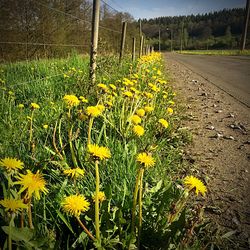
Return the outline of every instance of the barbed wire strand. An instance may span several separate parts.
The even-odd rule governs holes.
[[[91,22],[87,20],[85,20],[73,15],[57,9],[46,5],[41,3],[42,2],[37,1],[36,3],[37,3],[42,6],[49,9],[54,11],[68,16],[74,19],[76,19],[80,21],[85,22],[89,24],[91,24]],[[118,33],[122,33],[122,32],[115,30],[107,28],[103,26],[99,25],[99,27],[108,31],[110,31]]]
[[[116,12],[120,13],[122,11],[119,11],[106,2],[103,0],[101,0],[101,2],[108,6]]]
[[[27,45],[44,46],[56,46],[61,47],[59,46],[64,47],[90,47],[87,45],[71,44],[64,44],[48,43],[38,43],[26,42],[22,42],[6,41],[0,41],[0,44],[10,44],[23,45]]]

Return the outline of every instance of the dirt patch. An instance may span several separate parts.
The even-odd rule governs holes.
[[[205,206],[205,215],[209,217],[225,233],[229,232],[231,241],[229,248],[224,245],[223,249],[250,249],[250,181],[249,177],[250,173],[250,139],[249,135],[250,121],[250,109],[240,103],[236,100],[202,77],[176,61],[172,58],[166,57],[166,68],[173,80],[173,86],[177,93],[178,98],[182,100],[187,110],[186,114],[188,119],[183,122],[183,126],[189,127],[193,134],[193,140],[192,144],[188,146],[185,153],[187,158],[198,167],[199,171],[198,175],[202,178],[207,185],[208,189],[207,200]]]

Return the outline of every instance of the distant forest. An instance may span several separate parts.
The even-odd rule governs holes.
[[[224,10],[206,14],[198,15],[179,16],[169,17],[169,16],[150,19],[142,19],[142,29],[144,33],[156,50],[159,48],[159,30],[160,32],[160,44],[161,50],[176,50],[183,49],[187,50],[194,49],[238,49],[240,45],[241,35],[244,27],[245,9],[239,8],[233,9],[224,9]],[[250,35],[248,31],[246,48],[250,48]]]

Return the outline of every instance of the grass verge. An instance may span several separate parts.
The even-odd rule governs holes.
[[[0,127],[2,136],[0,142],[0,172],[2,180],[0,207],[2,229],[6,236],[2,244],[10,249],[15,245],[26,248],[69,249],[73,248],[122,249],[168,249],[199,248],[203,243],[198,237],[204,228],[202,224],[202,206],[194,200],[197,194],[205,195],[207,189],[200,180],[193,176],[178,176],[178,172],[182,167],[182,146],[189,141],[189,134],[185,129],[180,127],[180,116],[175,106],[175,94],[164,76],[161,56],[157,52],[143,57],[133,64],[126,60],[120,67],[116,58],[99,58],[98,82],[97,86],[89,86],[88,77],[88,59],[76,55],[65,60],[46,60],[5,65],[1,65],[1,116]]]

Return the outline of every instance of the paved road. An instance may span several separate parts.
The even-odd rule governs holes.
[[[211,82],[215,85],[223,90],[245,105],[250,109],[250,57],[244,56],[218,56],[196,55],[185,55],[174,53],[165,53],[166,61],[168,57],[172,60],[176,61],[183,64],[196,73],[200,75]]]

